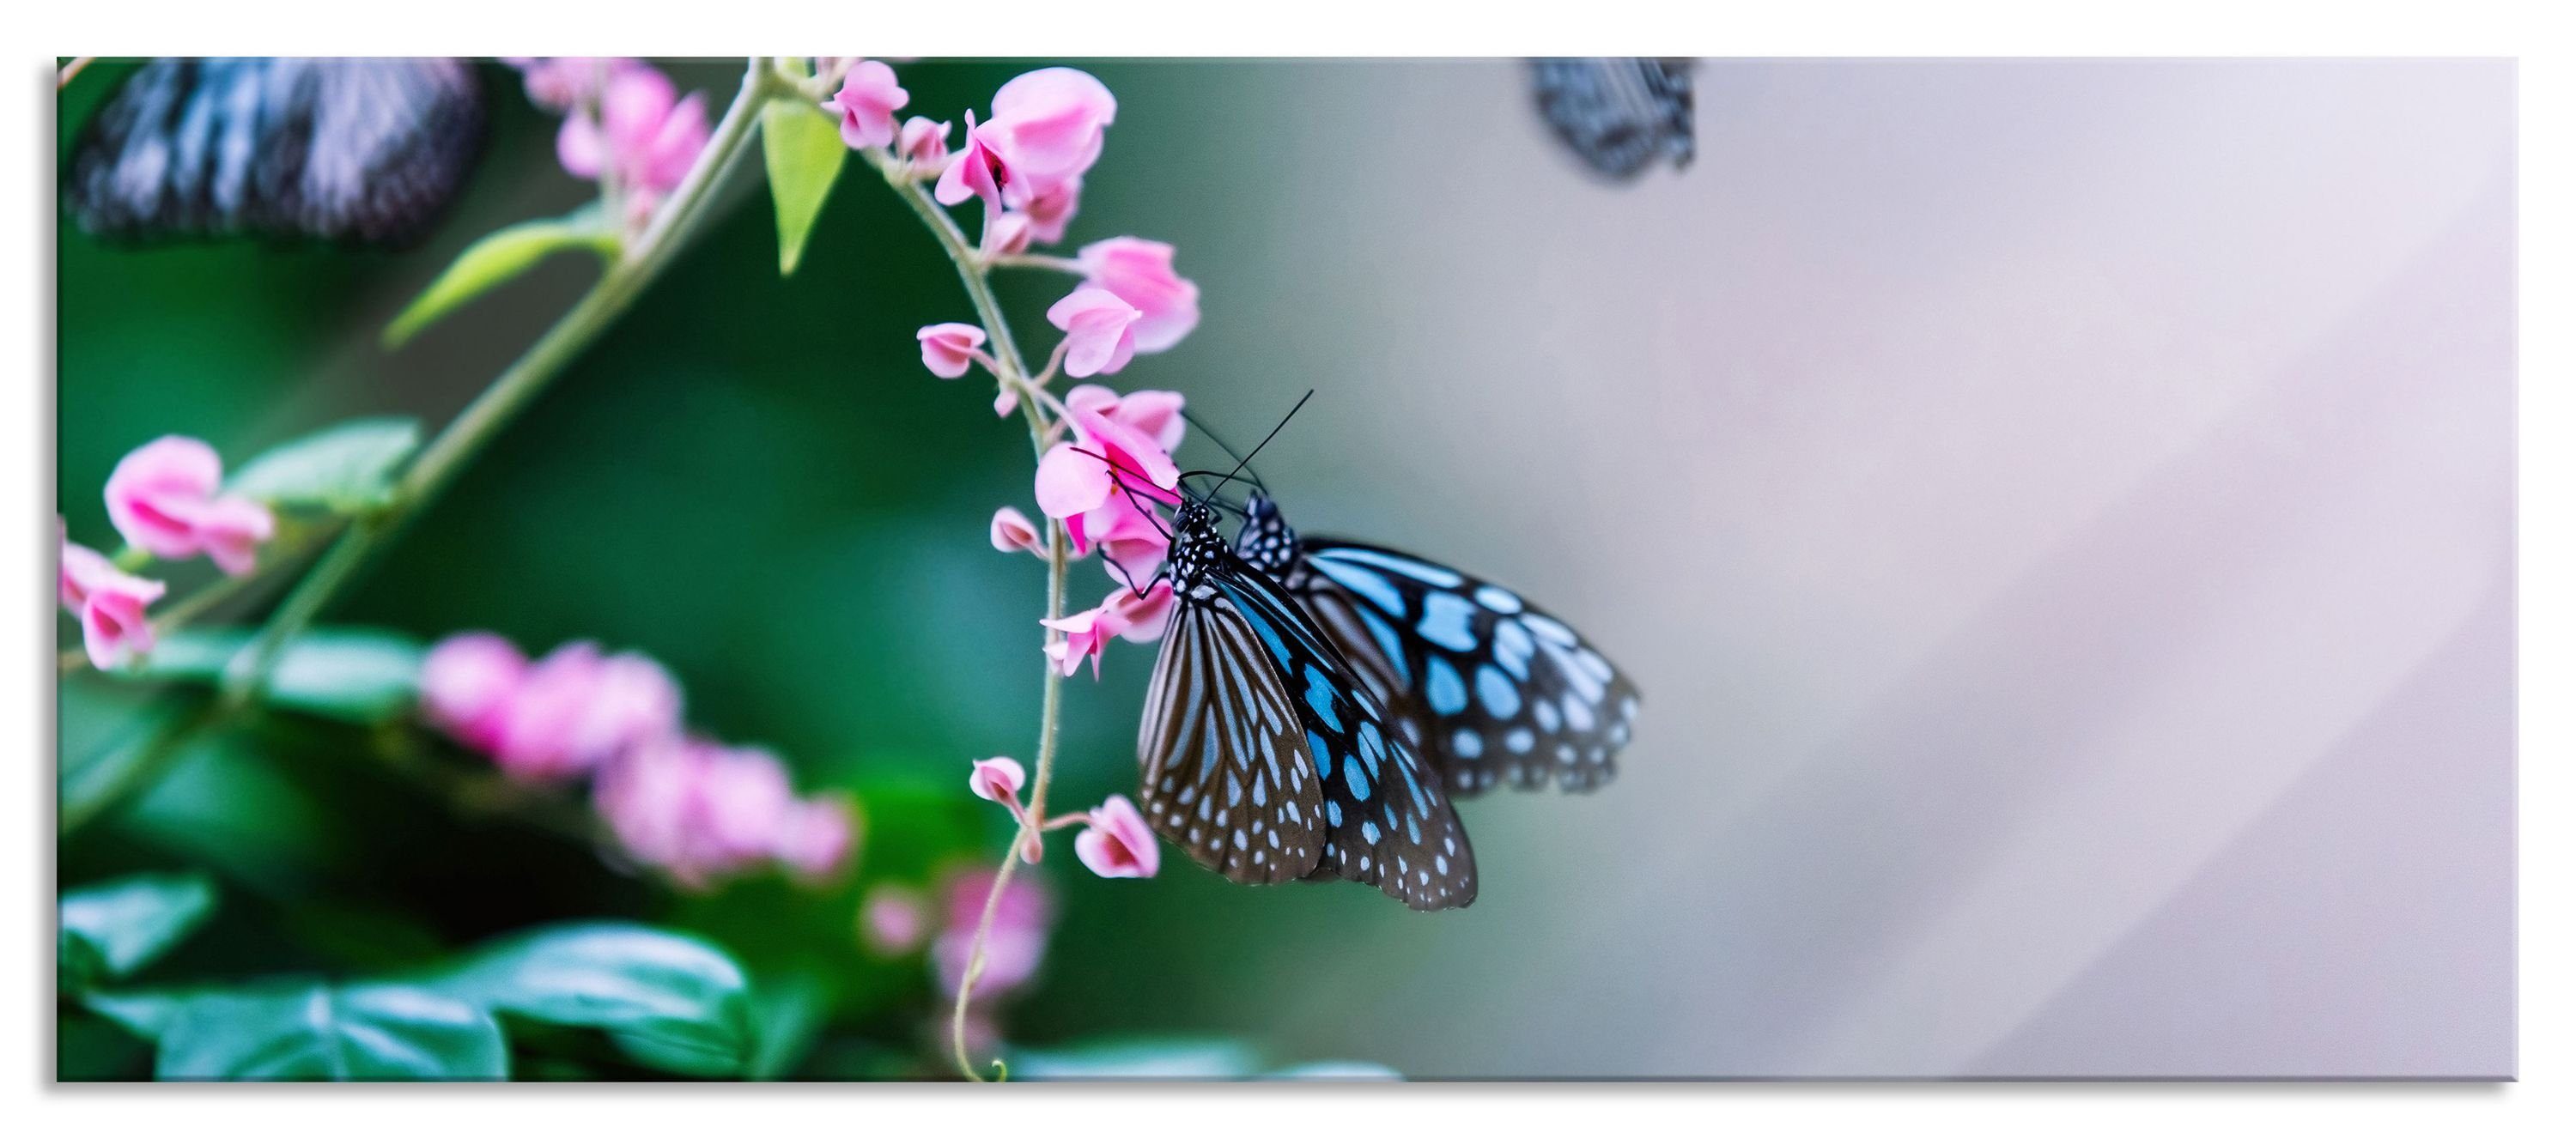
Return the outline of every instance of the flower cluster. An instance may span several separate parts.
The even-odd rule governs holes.
[[[680,689],[661,665],[638,653],[603,654],[594,644],[574,641],[532,662],[507,640],[489,632],[452,635],[433,647],[423,664],[420,685],[424,718],[460,743],[489,756],[509,778],[534,785],[561,786],[589,778],[593,804],[626,855],[692,890],[774,863],[812,880],[830,877],[846,861],[854,843],[854,824],[847,804],[830,798],[798,799],[778,758],[763,749],[724,746],[685,731]]]
[[[668,194],[677,188],[709,140],[710,130],[703,96],[693,92],[682,98],[667,75],[636,59],[563,57],[509,60],[522,71],[528,97],[539,107],[565,116],[556,139],[558,160],[569,174],[598,182],[607,198],[622,210],[621,219],[631,228],[640,228]]]
[[[122,457],[105,484],[107,514],[131,551],[114,559],[61,536],[57,595],[62,605],[80,619],[86,656],[100,670],[122,666],[151,649],[155,637],[144,610],[167,592],[165,583],[128,572],[145,557],[176,561],[203,554],[227,575],[244,576],[256,570],[258,549],[276,534],[276,519],[269,506],[248,497],[223,492],[223,464],[217,452],[202,440],[176,435],[154,439]]]

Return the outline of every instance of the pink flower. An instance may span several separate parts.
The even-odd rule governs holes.
[[[1041,532],[1026,516],[1012,507],[1005,506],[996,510],[990,522],[990,540],[995,549],[1005,552],[1027,551],[1040,553],[1043,549]]]
[[[892,885],[880,885],[870,890],[861,908],[861,931],[864,944],[881,956],[900,956],[919,948],[927,934],[927,917],[921,897],[914,890]]]
[[[562,113],[599,100],[610,77],[620,71],[644,67],[639,60],[628,58],[602,57],[561,57],[539,58],[516,57],[503,61],[522,71],[526,94],[535,105],[550,111]]]
[[[1022,875],[1004,888],[986,944],[984,967],[974,990],[979,997],[997,997],[1030,981],[1043,961],[1054,906],[1044,886]],[[933,944],[931,957],[943,989],[952,996],[962,987],[974,938],[996,872],[979,868],[959,874],[947,887],[944,928]]]
[[[94,667],[103,670],[116,668],[151,650],[155,638],[144,610],[166,592],[164,583],[126,574],[99,552],[64,540],[59,550],[58,595],[62,605],[80,618],[86,655]]]
[[[1077,211],[1082,183],[1080,176],[1066,180],[1048,193],[1033,195],[1018,210],[1028,218],[1030,237],[1037,243],[1052,244],[1062,240],[1070,221]]]
[[[1099,660],[1112,636],[1135,642],[1153,641],[1161,636],[1174,600],[1168,583],[1157,583],[1142,597],[1124,586],[1110,594],[1099,606],[1057,619],[1041,619],[1041,625],[1067,634],[1064,638],[1046,646],[1046,652],[1065,676],[1072,675],[1084,659],[1090,659],[1097,677]]]
[[[978,797],[995,802],[1016,804],[1025,779],[1024,768],[1014,760],[1007,757],[995,757],[974,762],[969,781],[970,790]]]
[[[669,736],[627,754],[604,770],[594,789],[594,805],[626,852],[641,863],[659,869],[685,888],[702,889],[722,878],[746,871],[773,857],[778,836],[797,806],[783,766],[765,750],[730,748],[708,741]]]
[[[470,632],[447,637],[432,648],[423,661],[419,682],[421,703],[427,718],[455,739],[481,751],[492,751],[501,741],[509,705],[527,670],[527,660],[510,641],[489,632]]]
[[[810,883],[822,883],[836,876],[846,864],[856,845],[856,826],[850,806],[837,796],[801,801],[790,806],[778,827],[771,855],[794,875]]]
[[[1053,67],[1025,73],[1005,83],[994,95],[992,119],[978,129],[1008,175],[1005,204],[1017,206],[1061,190],[1067,181],[1080,178],[1097,160],[1103,148],[1105,128],[1115,120],[1116,100],[1096,78],[1075,68]]]
[[[917,333],[924,365],[935,376],[944,379],[963,377],[976,360],[977,351],[986,339],[986,334],[978,326],[949,322],[922,327]]]
[[[991,120],[978,124],[969,112],[966,148],[944,173],[934,195],[942,204],[957,205],[973,195],[986,199],[988,213],[1005,206],[1022,208],[1041,198],[1064,193],[1068,183],[1077,182],[1101,154],[1106,127],[1114,120],[1116,101],[1097,79],[1079,70],[1058,67],[1029,72],[1006,83],[995,95]]]
[[[1054,446],[1041,459],[1036,478],[1037,501],[1046,515],[1065,520],[1074,552],[1079,556],[1099,545],[1128,578],[1145,577],[1168,548],[1167,532],[1149,504],[1176,501],[1177,468],[1168,454],[1183,438],[1182,396],[1169,391],[1141,391],[1124,396],[1099,385],[1080,385],[1063,398],[1077,438]]]
[[[944,205],[958,205],[973,196],[984,199],[988,218],[1001,208],[1001,183],[1004,173],[1000,160],[979,133],[975,115],[971,110],[966,113],[966,146],[946,167],[934,188],[934,199]]]
[[[1141,312],[1133,328],[1136,351],[1159,352],[1174,346],[1199,322],[1199,287],[1173,272],[1174,249],[1170,244],[1132,237],[1116,237],[1084,246],[1077,255],[1088,285],[1108,291]]]
[[[1086,286],[1079,288],[1049,308],[1047,316],[1050,323],[1067,334],[1064,344],[1064,370],[1070,377],[1081,378],[1099,374],[1115,374],[1129,362],[1136,349],[1134,326],[1144,313],[1105,289]]]
[[[212,447],[199,440],[181,436],[165,436],[140,446],[117,463],[106,484],[106,503],[112,522],[129,543],[161,559],[178,559],[204,552],[227,574],[239,576],[254,569],[257,547],[274,535],[274,518],[265,506],[242,496],[217,496],[222,482],[222,462]]]
[[[548,782],[583,775],[625,750],[678,732],[681,701],[677,686],[659,665],[635,653],[603,658],[590,642],[565,644],[529,668],[507,700],[490,753],[506,773],[523,781]]]
[[[1159,848],[1154,835],[1133,804],[1122,795],[1112,795],[1089,814],[1090,825],[1075,838],[1076,854],[1086,867],[1103,878],[1153,878],[1159,869]]]
[[[1028,215],[1012,210],[994,218],[987,224],[979,241],[979,252],[986,258],[1017,255],[1026,251],[1031,241],[1031,222]]]
[[[896,147],[900,157],[920,167],[935,167],[946,161],[949,153],[947,139],[952,124],[914,115],[903,124],[897,136]]]
[[[879,61],[865,60],[852,66],[831,104],[841,113],[841,136],[853,149],[884,146],[896,140],[897,130],[893,113],[909,102],[908,92],[898,84],[891,68]]]
[[[679,99],[670,80],[657,70],[640,65],[614,71],[604,85],[595,117],[588,107],[575,110],[565,121],[558,135],[558,157],[567,171],[584,178],[612,178],[647,202],[679,186],[708,140],[709,132],[703,98],[696,92]]]
[[[1157,581],[1142,596],[1125,587],[1115,591],[1103,604],[1117,614],[1123,625],[1118,635],[1123,639],[1135,643],[1148,643],[1159,639],[1166,630],[1169,618],[1175,606],[1175,597],[1170,581]]]

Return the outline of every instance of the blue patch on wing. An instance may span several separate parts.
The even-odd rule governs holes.
[[[1465,653],[1473,650],[1476,645],[1470,622],[1475,610],[1469,602],[1453,593],[1433,592],[1424,597],[1424,614],[1416,629],[1427,640],[1455,652]]]
[[[1453,588],[1462,584],[1464,580],[1459,574],[1444,567],[1375,550],[1345,547],[1335,547],[1313,555],[1314,561],[1346,560],[1374,566],[1441,588]]]
[[[1312,564],[1330,579],[1388,613],[1401,617],[1407,611],[1402,595],[1391,582],[1378,573],[1351,565],[1341,564],[1330,557],[1319,555],[1312,559]]]
[[[1343,730],[1340,719],[1334,708],[1336,691],[1322,669],[1310,662],[1306,667],[1307,689],[1303,697],[1316,715],[1335,733]]]
[[[1400,686],[1409,686],[1411,682],[1410,668],[1406,662],[1403,645],[1394,629],[1372,609],[1357,608],[1358,614],[1395,674],[1396,683]]]
[[[1476,683],[1477,696],[1491,716],[1497,720],[1507,720],[1518,712],[1521,702],[1517,687],[1498,669],[1490,664],[1478,668]]]
[[[1463,681],[1453,666],[1444,657],[1430,656],[1426,668],[1425,696],[1434,711],[1441,715],[1453,715],[1465,709],[1468,701],[1468,694]]]

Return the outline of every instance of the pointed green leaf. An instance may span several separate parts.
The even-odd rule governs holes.
[[[630,923],[590,922],[553,926],[512,937],[476,952],[461,964],[427,978],[426,983],[457,999],[544,1023],[603,1030],[619,1048],[638,1063],[691,1076],[731,1076],[743,1071],[758,1047],[745,972],[727,953],[696,937]]]
[[[493,232],[466,249],[432,284],[389,324],[382,338],[386,348],[400,347],[415,334],[473,298],[520,275],[554,253],[568,249],[589,249],[608,259],[615,256],[622,242],[597,208],[587,208],[562,218],[526,222]]]
[[[58,986],[65,991],[78,991],[104,981],[129,977],[182,940],[210,915],[215,897],[213,883],[203,874],[139,874],[65,893],[59,901]]]
[[[424,651],[417,641],[397,633],[344,627],[313,629],[289,641],[279,655],[264,692],[264,700],[273,706],[359,724],[380,723],[409,708],[416,699],[418,675]],[[251,630],[181,628],[162,636],[151,652],[120,675],[205,683],[219,682],[230,660],[254,637]]]
[[[835,122],[814,105],[794,100],[773,100],[762,110],[763,147],[779,234],[780,273],[784,276],[794,274],[812,227],[849,152]]]
[[[337,985],[310,981],[266,981],[243,986],[163,993],[93,994],[83,1002],[96,1012],[157,1043],[156,1077],[163,1080],[500,1080],[508,1075],[506,1043],[492,1014],[463,1000],[421,987],[396,984]]]
[[[404,417],[352,420],[268,449],[245,465],[228,481],[227,491],[281,506],[319,508],[344,515],[379,508],[390,499],[394,477],[421,442],[419,422]]]

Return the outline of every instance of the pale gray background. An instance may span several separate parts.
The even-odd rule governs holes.
[[[1267,477],[1305,487],[1307,525],[1414,546],[1511,583],[1580,625],[1641,679],[1646,712],[1620,782],[1595,796],[1492,796],[1467,805],[1487,884],[1474,910],[1435,922],[1392,913],[1340,951],[1245,963],[1244,1008],[1298,1054],[1367,1056],[1416,1076],[2508,1075],[2512,1070],[2514,72],[2509,62],[1709,62],[1700,69],[1699,164],[1615,190],[1584,179],[1534,127],[1515,63],[1233,65],[1209,126],[1255,157],[1172,186],[1206,203],[1162,231],[1210,274],[1202,359],[1294,360],[1295,373],[1190,378],[1196,404],[1218,422],[1267,424],[1306,385],[1323,393],[1262,461]]]

